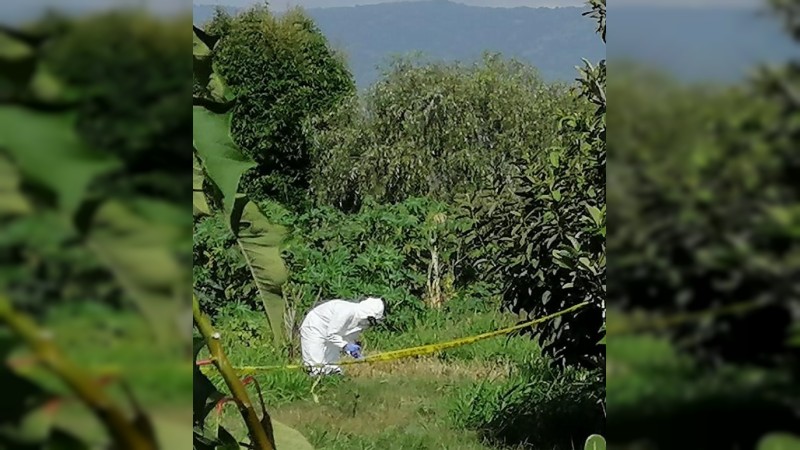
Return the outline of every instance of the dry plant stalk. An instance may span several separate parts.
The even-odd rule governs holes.
[[[64,357],[47,332],[39,328],[29,316],[15,310],[8,297],[0,295],[0,323],[5,325],[33,351],[36,359],[62,380],[95,415],[111,435],[116,448],[127,450],[156,450],[158,445],[154,437],[137,427],[111,399],[89,374]]]
[[[208,318],[200,310],[199,302],[195,294],[193,297],[193,319],[205,341],[211,355],[211,361],[220,373],[229,389],[248,429],[253,448],[260,450],[275,450],[273,440],[267,434],[257,414],[244,385],[237,375],[222,349],[219,333],[215,331]],[[264,420],[269,421],[266,410],[264,410]]]

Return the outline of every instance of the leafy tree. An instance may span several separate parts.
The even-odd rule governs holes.
[[[207,28],[210,33],[220,36],[220,43],[214,50],[215,68],[238,99],[232,111],[232,129],[234,140],[247,157],[256,162],[256,166],[244,175],[242,190],[258,201],[277,194],[284,201],[294,199],[297,190],[307,187],[311,160],[309,139],[303,128],[303,123],[311,117],[328,111],[354,90],[354,82],[341,55],[334,51],[312,20],[299,8],[276,17],[264,7],[256,6],[234,17],[229,16],[220,10]]]
[[[417,59],[397,59],[381,80],[360,99],[353,97],[334,112],[315,122],[314,167],[311,188],[316,199],[322,203],[347,210],[357,209],[368,196],[380,202],[396,202],[417,196],[426,196],[445,201],[453,201],[455,194],[489,187],[496,183],[509,184],[519,172],[516,162],[545,151],[557,141],[558,127],[555,118],[577,107],[564,86],[545,83],[533,68],[497,55],[487,55],[482,61],[471,66],[437,63],[421,64]]]

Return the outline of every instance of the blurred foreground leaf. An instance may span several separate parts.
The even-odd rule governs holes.
[[[762,438],[758,445],[757,450],[800,450],[800,436],[786,433],[773,433]]]

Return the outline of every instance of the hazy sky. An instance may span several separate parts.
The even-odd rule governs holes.
[[[0,16],[19,9],[31,10],[39,9],[43,10],[49,7],[89,9],[102,9],[118,6],[146,6],[152,10],[167,12],[171,12],[191,9],[192,0],[28,0],[23,2],[0,0]],[[613,5],[665,5],[698,6],[713,5],[717,6],[748,5],[757,5],[764,4],[766,0],[611,0],[610,8],[613,12]],[[538,7],[545,6],[585,6],[585,0],[452,0],[460,3],[479,6],[513,7],[520,6]],[[270,5],[275,9],[281,10],[291,6],[301,6],[309,8],[339,6],[349,6],[414,0],[270,0]],[[248,6],[259,3],[263,3],[263,0],[193,0],[197,4],[216,4],[232,6]]]
[[[164,13],[171,13],[191,10],[192,0],[25,0],[24,2],[4,0],[0,0],[0,22],[9,21],[26,20],[37,16],[47,8],[53,8],[79,11],[105,9],[123,6],[145,6],[151,10]],[[752,6],[763,5],[766,0],[611,0],[611,14],[613,18],[613,5],[706,6]],[[569,6],[585,6],[585,0],[452,0],[461,3],[479,6],[511,7],[520,6],[538,7]],[[339,6],[349,6],[402,1],[417,1],[415,0],[272,0],[270,4],[274,10],[282,10],[292,6],[302,6],[308,8]],[[261,0],[193,0],[196,4],[216,4],[242,7],[264,2]]]
[[[765,3],[765,0],[611,0],[609,8],[613,11],[613,5],[652,5],[667,6],[671,5],[690,6],[751,6]],[[545,6],[549,7],[556,6],[585,6],[585,0],[451,0],[460,3],[479,6],[512,7],[519,6],[538,7]],[[288,6],[301,6],[309,8],[332,6],[349,6],[402,1],[416,1],[414,0],[271,0],[270,5],[276,9],[284,9]],[[219,4],[233,6],[248,6],[263,2],[258,0],[194,0],[198,4]]]
[[[269,5],[276,9],[285,9],[292,6],[302,6],[308,8],[328,7],[337,6],[350,6],[383,3],[389,3],[401,1],[418,1],[416,0],[270,0]],[[458,3],[480,6],[499,6],[504,7],[527,6],[531,7],[552,6],[569,6],[584,5],[584,0],[452,0]],[[194,0],[198,4],[221,4],[233,6],[248,6],[264,2],[257,0]]]

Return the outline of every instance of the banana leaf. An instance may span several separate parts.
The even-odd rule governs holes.
[[[285,311],[285,304],[281,292],[281,285],[288,279],[288,272],[282,258],[280,246],[285,238],[286,232],[285,228],[271,223],[256,205],[244,196],[238,196],[233,213],[234,233],[258,291],[266,312],[268,321],[277,346],[282,343],[284,335],[283,322]]]
[[[206,175],[217,188],[222,198],[223,207],[230,227],[233,232],[231,215],[238,191],[240,179],[245,172],[256,165],[253,161],[246,157],[235,144],[230,133],[230,114],[219,114],[212,112],[201,106],[193,106],[193,129],[194,147],[201,160]]]
[[[204,177],[202,166],[197,156],[193,155],[193,216],[210,215],[211,213],[203,187]]]
[[[109,201],[99,206],[92,219],[87,237],[87,244],[111,271],[117,280],[137,306],[152,328],[161,343],[172,343],[181,338],[175,334],[179,311],[187,306],[181,297],[183,286],[190,284],[191,274],[179,264],[174,245],[186,231],[173,224],[149,220],[130,206],[117,201]]]
[[[86,198],[87,191],[94,180],[118,168],[121,163],[107,155],[89,149],[77,133],[74,114],[68,113],[48,113],[15,106],[8,105],[0,107],[0,148],[10,156],[23,178],[44,188],[54,195],[61,210],[71,217]]]
[[[32,209],[29,202],[22,193],[20,189],[20,176],[16,169],[6,157],[0,154],[0,217],[24,215],[31,213]]]

